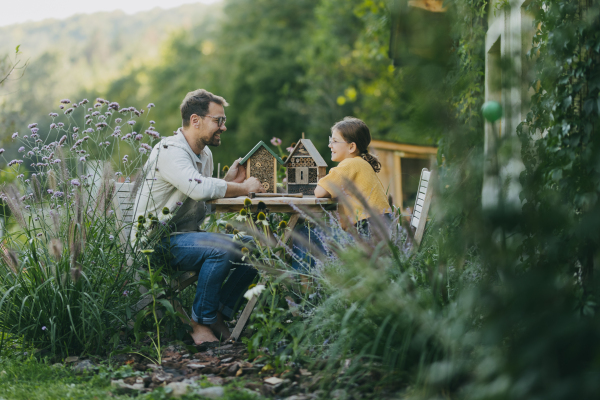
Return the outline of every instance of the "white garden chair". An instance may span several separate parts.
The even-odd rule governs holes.
[[[434,174],[427,169],[423,168],[421,173],[416,200],[415,199],[415,204],[411,218],[411,226],[415,227],[416,229],[414,237],[414,243],[413,250],[416,251],[421,243],[425,229],[428,214],[433,194],[433,187],[430,183]]]

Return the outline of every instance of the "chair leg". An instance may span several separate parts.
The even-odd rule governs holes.
[[[256,304],[259,297],[255,296],[250,300],[249,300],[242,313],[238,321],[235,326],[233,331],[230,337],[230,340],[237,341],[243,330]]]

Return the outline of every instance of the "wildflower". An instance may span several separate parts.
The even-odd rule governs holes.
[[[0,154],[4,153],[6,151],[2,148],[0,148]]]
[[[65,108],[64,105],[60,105],[59,107],[61,110]]]
[[[142,154],[145,154],[147,151],[145,148],[141,147],[137,150]]]
[[[74,108],[69,108],[63,112],[65,113],[63,114],[67,115],[73,112],[74,110]]]
[[[79,161],[84,162],[86,161],[86,157],[84,156],[82,157],[81,158],[80,156]]]
[[[271,144],[275,146],[280,146],[282,144],[282,140],[276,137],[273,137],[271,140]]]
[[[38,131],[39,133],[39,128],[35,127],[31,129],[31,131],[33,134],[37,134]],[[33,138],[33,135],[32,136]]]
[[[181,201],[177,202],[176,203],[177,206],[182,206],[183,204],[183,202],[179,202]]]
[[[259,222],[266,226],[268,226],[268,222],[264,213],[265,212],[259,212],[257,218]]]
[[[51,189],[48,189],[47,192],[48,194],[52,194],[55,192]]]
[[[52,123],[49,128],[50,128],[50,130],[54,129],[58,126],[54,123]]]
[[[60,122],[56,125],[58,125],[58,127],[64,127],[64,123]]]
[[[250,256],[249,255],[249,251],[248,248],[244,247],[241,248],[242,257],[241,261],[244,261],[246,257]]]
[[[281,221],[278,226],[279,229],[282,230],[286,229],[288,225],[289,224],[285,221]]]
[[[201,183],[202,181],[198,178],[194,178],[194,181],[196,181],[196,183]]]
[[[33,123],[28,125],[28,129],[31,129],[37,127],[38,124],[37,123]]]
[[[47,329],[47,327],[46,326],[42,326],[41,330],[42,328],[42,331],[46,331]]]
[[[256,285],[256,286],[248,290],[244,295],[245,298],[249,300],[250,300],[254,297],[260,295],[261,292],[264,291],[265,287],[264,285]]]
[[[56,113],[51,113],[53,112],[49,113],[49,116],[53,117],[53,118],[58,116],[58,114]]]
[[[39,233],[35,236],[40,237],[44,236],[43,235],[42,233]]]
[[[143,139],[143,135],[142,134],[138,134],[136,135],[135,135],[134,139],[139,141]]]
[[[117,172],[116,171],[115,176],[120,176],[123,174],[121,172]]]
[[[123,296],[127,297],[128,296],[130,292],[127,290],[126,289],[123,293]]]
[[[286,150],[287,151],[291,153],[293,151],[294,147],[287,147]]]
[[[151,108],[155,107],[154,103],[149,103],[147,107],[147,108]]]
[[[238,235],[240,231],[236,229],[234,229],[233,232],[232,232],[235,237],[233,238],[237,239],[239,238],[235,235]]]
[[[170,211],[168,207],[164,207],[162,210],[162,214],[167,215],[171,212]]]
[[[18,150],[18,152],[24,152],[25,151],[25,147],[21,146]]]
[[[222,170],[225,174],[226,173],[229,171],[229,166],[225,165]]]
[[[55,164],[61,163],[61,160],[60,159],[56,159],[52,162]]]
[[[122,119],[120,118],[116,118],[115,121],[117,123],[121,123],[122,121]]]
[[[130,120],[126,123],[131,126],[135,125],[135,121],[131,120]]]
[[[18,137],[18,132],[16,132],[12,134],[12,139],[16,139],[14,138]]]
[[[248,206],[252,205],[252,202],[250,198],[246,198],[244,201],[244,206],[248,207]]]
[[[67,136],[65,135],[63,135],[59,141],[58,144],[61,145],[67,140]]]
[[[87,99],[83,99],[81,102],[81,104],[85,104],[89,103],[89,100]]]
[[[68,99],[62,99],[60,102],[60,103],[65,104],[69,104],[72,102]]]
[[[155,124],[155,121],[154,120],[150,120],[149,122],[151,125]],[[153,128],[152,126],[151,128]]]
[[[77,127],[73,127],[73,132],[76,133],[78,132],[79,128]]]
[[[246,209],[241,209],[239,214],[236,218],[236,220],[241,221],[241,222],[246,221],[247,216],[247,212]]]
[[[107,106],[111,109],[118,110],[119,108],[119,103],[115,102],[112,102]]]

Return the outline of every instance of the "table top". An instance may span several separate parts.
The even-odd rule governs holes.
[[[337,204],[337,201],[330,198],[318,198],[314,196],[305,196],[301,198],[291,197],[259,197],[251,199],[253,205],[256,205],[262,201],[268,206],[275,205],[289,205],[291,204],[299,206],[309,206],[320,205]],[[241,206],[248,197],[246,196],[238,196],[240,197],[224,198],[207,201],[206,204],[225,205],[232,205]]]

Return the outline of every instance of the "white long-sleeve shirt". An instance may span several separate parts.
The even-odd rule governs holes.
[[[138,190],[134,206],[134,222],[141,215],[147,216],[149,212],[158,217],[165,207],[176,211],[170,223],[175,225],[174,233],[197,231],[205,216],[205,201],[224,197],[227,189],[227,184],[223,179],[212,178],[214,167],[212,154],[209,148],[205,147],[199,156],[194,153],[187,142],[180,128],[174,136],[164,138],[154,146],[143,170],[146,178]],[[131,239],[135,242],[135,228]]]

